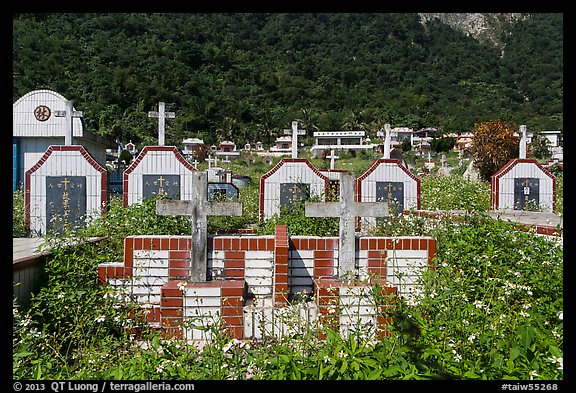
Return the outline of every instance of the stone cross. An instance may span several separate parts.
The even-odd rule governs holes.
[[[190,269],[190,282],[205,282],[207,278],[207,216],[241,216],[243,207],[242,202],[217,202],[208,200],[208,189],[207,172],[198,172],[192,173],[190,190],[193,190],[190,200],[156,200],[156,214],[160,215],[179,216],[189,216],[192,226],[192,230],[191,234],[192,240],[191,260]]]
[[[159,111],[157,112],[152,111],[148,112],[148,117],[157,118],[159,119],[159,127],[158,125],[159,130],[158,145],[160,146],[164,146],[165,136],[165,119],[175,118],[175,112],[165,112],[165,102],[159,102]]]
[[[384,154],[383,158],[386,159],[390,159],[391,143],[391,128],[390,124],[386,123],[385,126],[386,133],[384,145]]]
[[[334,160],[339,158],[339,157],[335,155],[334,149],[331,149],[330,155],[329,155],[325,157],[330,159],[330,170],[333,170],[334,168],[335,161]]]
[[[192,162],[192,164],[195,170],[197,170],[197,167],[199,163],[196,159]]]
[[[292,125],[292,158],[297,158],[298,144],[298,122],[293,120]]]
[[[526,159],[526,125],[520,125],[520,132],[521,136],[519,148],[519,158],[522,159]]]
[[[339,217],[339,272],[341,276],[348,271],[354,271],[355,265],[356,244],[355,233],[355,221],[356,217],[384,217],[389,215],[389,210],[387,202],[358,202],[354,201],[354,175],[348,172],[344,172],[341,176],[340,183],[340,202],[306,202],[305,207],[305,215],[308,217]]]
[[[66,122],[65,145],[68,146],[72,145],[73,131],[73,118],[83,118],[83,111],[73,111],[73,105],[72,101],[66,101],[66,111],[61,111],[59,110],[55,111],[55,117],[66,117]]]

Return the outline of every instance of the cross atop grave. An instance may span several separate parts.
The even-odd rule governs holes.
[[[520,131],[521,137],[519,147],[519,158],[522,159],[526,159],[526,145],[527,141],[526,136],[526,125],[520,125]]]
[[[335,149],[331,149],[330,155],[326,156],[326,158],[330,159],[330,170],[333,170],[334,168],[334,160],[339,158],[339,156],[336,156],[334,150]]]
[[[383,158],[386,159],[390,159],[391,145],[391,128],[390,124],[386,123],[385,125],[385,129],[386,133],[384,145],[384,153]]]
[[[148,117],[157,118],[159,123],[158,130],[159,128],[158,146],[164,146],[165,136],[165,119],[175,118],[175,112],[165,112],[165,102],[159,102],[159,112],[152,111],[148,112]]]
[[[192,226],[192,244],[190,270],[190,282],[205,282],[207,278],[207,216],[241,216],[243,207],[242,202],[217,202],[208,200],[208,184],[206,172],[197,172],[192,174],[191,183],[191,189],[194,190],[189,200],[156,200],[156,214],[160,215],[179,216],[189,216]]]
[[[292,125],[292,158],[297,158],[298,146],[298,122],[293,120]]]
[[[65,145],[68,146],[72,145],[73,131],[73,118],[83,118],[83,111],[73,111],[73,105],[72,101],[67,100],[66,103],[66,110],[64,111],[59,110],[55,111],[55,117],[66,117],[66,124]]]
[[[199,163],[196,159],[192,162],[191,163],[196,171],[198,169],[197,167]]]
[[[306,202],[305,207],[305,215],[308,217],[339,217],[339,274],[341,277],[348,271],[354,271],[355,265],[356,242],[355,237],[355,217],[382,217],[390,215],[387,202],[358,202],[354,201],[354,184],[355,178],[353,174],[346,172],[341,174],[340,185],[340,202]]]

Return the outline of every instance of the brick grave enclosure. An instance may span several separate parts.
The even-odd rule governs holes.
[[[280,315],[291,307],[289,300],[299,298],[297,314],[309,322],[317,318],[324,323],[338,324],[341,333],[345,334],[354,321],[373,325],[379,335],[386,332],[386,321],[376,311],[385,305],[375,303],[362,293],[368,286],[366,280],[350,281],[338,277],[338,237],[289,236],[285,226],[277,226],[275,235],[262,236],[250,235],[216,235],[208,237],[208,280],[204,282],[187,282],[192,241],[188,236],[132,236],[125,239],[124,261],[98,265],[98,275],[100,282],[129,294],[148,311],[147,318],[152,326],[161,327],[166,335],[195,340],[209,339],[211,332],[205,328],[219,317],[234,338],[260,338],[267,335],[281,335],[293,328],[293,319],[287,325]],[[418,279],[422,270],[431,268],[437,242],[432,237],[357,237],[356,262],[360,278],[372,278],[381,282],[386,291],[409,297],[418,291]]]

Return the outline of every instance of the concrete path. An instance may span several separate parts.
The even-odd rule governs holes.
[[[550,227],[563,229],[563,217],[553,213],[528,211],[512,210],[495,210],[487,212],[493,218],[528,225],[546,227]]]
[[[44,244],[46,240],[45,238],[13,238],[13,264],[16,264],[43,258],[44,257],[51,254],[50,248],[49,246],[45,247]],[[88,238],[88,241],[98,241],[102,239],[101,237]]]

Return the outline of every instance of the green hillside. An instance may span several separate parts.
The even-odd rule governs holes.
[[[13,94],[14,100],[34,89],[53,89],[73,101],[76,108],[83,111],[86,127],[99,135],[133,141],[138,144],[156,144],[156,124],[147,117],[147,111],[156,110],[159,101],[166,101],[166,109],[176,112],[176,119],[168,121],[166,143],[179,145],[184,138],[197,136],[209,143],[232,138],[238,146],[259,140],[267,144],[296,118],[308,130],[360,129],[375,130],[387,122],[395,126],[434,127],[447,132],[469,131],[477,122],[500,118],[528,126],[530,130],[563,129],[563,15],[543,13],[500,25],[498,34],[502,47],[478,40],[435,19],[423,24],[417,13],[269,14],[117,14],[15,14],[13,18]]]

